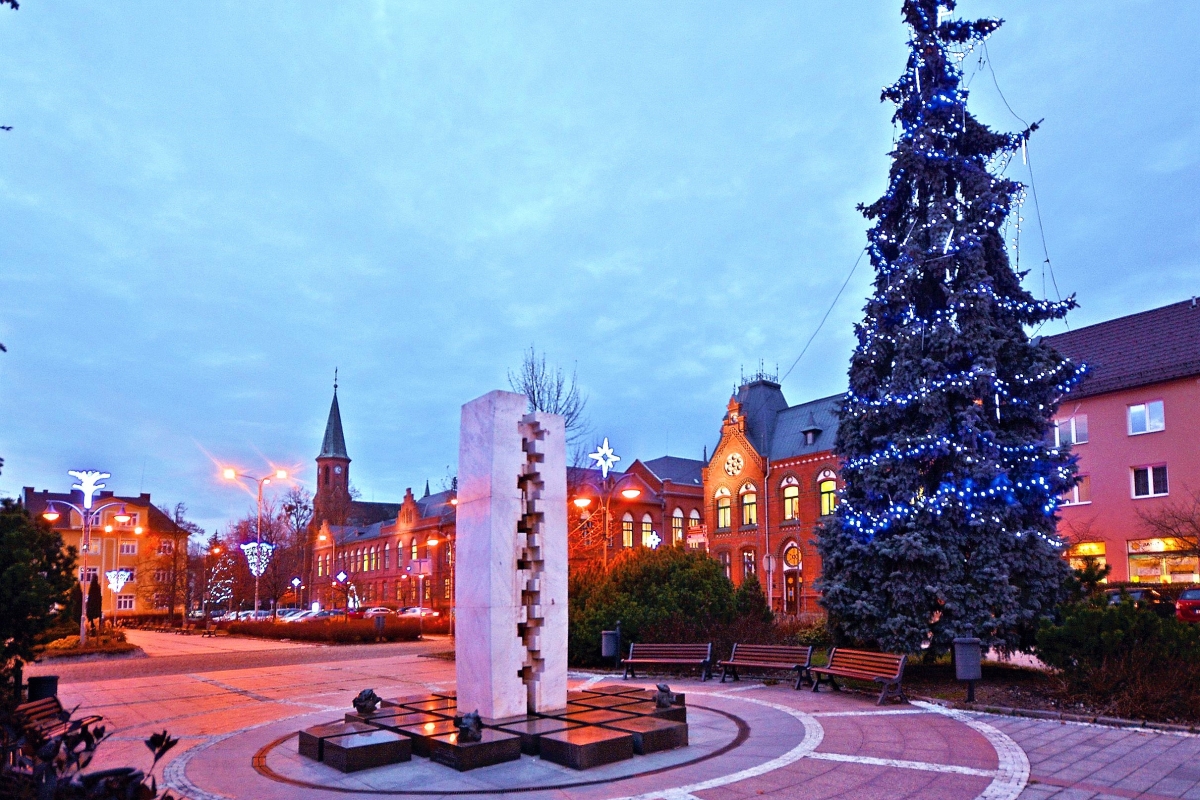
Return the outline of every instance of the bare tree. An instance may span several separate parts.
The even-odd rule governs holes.
[[[1183,500],[1163,503],[1151,511],[1137,511],[1142,527],[1155,538],[1176,540],[1177,546],[1174,556],[1200,558],[1200,492],[1191,492]]]
[[[171,529],[159,532],[154,551],[145,553],[140,560],[137,581],[141,595],[153,608],[166,608],[168,612],[168,623],[173,625],[177,606],[181,607],[185,615],[189,601],[188,543],[191,535],[203,536],[204,532],[200,527],[186,518],[187,506],[181,502],[175,505],[170,514],[173,525]]]
[[[508,381],[513,391],[527,396],[530,411],[542,411],[563,416],[568,444],[574,444],[587,435],[589,427],[585,415],[587,396],[580,391],[575,370],[568,377],[561,366],[548,366],[544,354],[539,355],[532,345],[524,355],[520,371],[508,371]]]

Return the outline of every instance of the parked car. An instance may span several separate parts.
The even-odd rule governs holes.
[[[1181,621],[1200,623],[1200,588],[1190,588],[1183,591],[1175,605],[1176,618]]]
[[[287,623],[291,623],[298,622],[310,619],[316,614],[321,613],[311,610],[301,610],[295,613],[282,618],[280,622]]]
[[[399,612],[399,616],[414,616],[427,618],[440,616],[440,613],[432,609],[424,607],[406,607]]]
[[[361,616],[365,618],[373,618],[379,616],[385,616],[393,614],[393,610],[385,607],[373,607],[362,610]]]
[[[1118,604],[1126,598],[1130,599],[1137,607],[1154,611],[1162,616],[1169,616],[1175,613],[1175,604],[1151,587],[1138,588],[1113,588],[1105,591],[1109,603],[1113,605]]]

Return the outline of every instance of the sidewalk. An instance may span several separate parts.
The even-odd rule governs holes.
[[[191,634],[185,635],[130,629],[126,629],[125,633],[127,641],[141,648],[150,657],[235,652],[247,652],[267,650],[281,650],[310,647],[314,645],[304,643],[221,635],[212,637],[205,637],[200,634]]]

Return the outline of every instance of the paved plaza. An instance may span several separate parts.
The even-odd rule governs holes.
[[[143,738],[164,728],[181,739],[165,768],[165,786],[192,800],[228,798],[336,798],[358,793],[380,796],[460,796],[517,787],[528,800],[631,797],[718,800],[755,797],[858,798],[1200,798],[1200,738],[1187,735],[955,712],[920,703],[877,708],[871,695],[796,692],[785,683],[670,681],[674,689],[687,692],[691,746],[579,773],[532,758],[462,774],[422,760],[346,775],[296,756],[295,730],[342,716],[359,690],[373,687],[383,698],[454,687],[453,663],[427,655],[451,649],[447,638],[387,645],[329,647],[220,638],[204,642],[204,652],[184,652],[195,638],[139,632],[136,637],[150,658],[85,664],[36,665],[29,672],[60,674],[63,704],[106,716],[113,734],[93,768],[147,762]],[[619,678],[575,674],[572,688]]]

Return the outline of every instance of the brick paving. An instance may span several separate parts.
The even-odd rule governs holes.
[[[1026,800],[1128,798],[1200,800],[1200,737],[1177,734],[940,710],[919,704],[877,708],[869,695],[802,692],[745,681],[733,686],[671,679],[672,686],[688,692],[694,747],[609,767],[613,783],[523,794],[527,800],[600,800],[621,797],[721,800],[752,798],[1022,798]],[[30,673],[60,673],[63,703],[106,716],[114,736],[101,750],[93,768],[145,764],[144,737],[164,727],[182,740],[166,766],[166,786],[191,799],[336,797],[332,792],[277,782],[253,769],[250,758],[261,748],[305,725],[337,718],[357,691],[369,686],[385,697],[453,686],[453,664],[421,655],[450,647],[445,641],[342,647],[302,646],[259,648],[231,641],[214,651],[181,653],[120,662],[38,665]],[[416,774],[400,765],[344,776],[324,766],[295,758],[295,739],[269,751],[267,764],[278,771],[294,770],[304,780],[350,790],[392,791]],[[421,791],[442,792],[457,786],[488,788],[507,781],[544,780],[546,767],[537,759],[524,760],[459,777],[424,761]],[[741,717],[752,728],[743,745],[694,765],[672,769],[671,765],[706,754],[733,737],[734,725],[721,712]],[[640,765],[661,765],[667,770],[652,776],[630,776]],[[188,645],[152,640],[148,651],[167,652]],[[579,773],[563,770],[561,781],[579,780]]]

